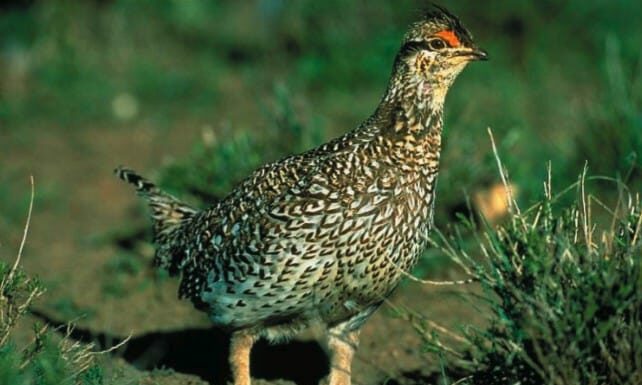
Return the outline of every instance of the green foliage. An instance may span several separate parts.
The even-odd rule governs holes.
[[[221,143],[215,142],[208,144],[197,144],[187,159],[173,163],[163,170],[162,185],[174,192],[186,192],[206,200],[219,196],[223,196],[239,181],[260,164],[263,159],[259,154],[260,146],[248,132],[242,132]]]
[[[102,291],[105,296],[120,298],[125,297],[133,292],[144,290],[152,284],[153,280],[163,280],[166,274],[165,272],[154,270],[147,268],[149,264],[143,259],[139,253],[148,254],[151,258],[152,251],[147,244],[141,242],[139,246],[147,246],[147,248],[135,246],[135,250],[123,249],[116,254],[105,264],[103,276]]]
[[[62,337],[49,330],[47,326],[42,327],[34,326],[34,335],[31,343],[18,347],[12,339],[12,333],[20,322],[25,319],[32,303],[44,293],[45,289],[38,280],[27,275],[22,269],[20,265],[26,235],[28,231],[33,207],[34,193],[32,179],[32,191],[28,214],[22,241],[14,263],[10,264],[0,260],[0,383],[16,385],[56,385],[73,384],[102,385],[102,379],[94,362],[93,344],[85,345],[69,339],[73,326],[68,325],[66,334]]]
[[[324,136],[318,124],[310,124],[308,128],[296,117],[290,98],[284,87],[276,86],[274,93],[274,106],[268,107],[266,113],[269,117],[270,125],[259,134],[253,134],[244,130],[238,130],[229,138],[220,142],[211,130],[203,133],[203,142],[197,145],[186,159],[171,164],[164,168],[161,177],[161,185],[180,195],[189,194],[206,203],[226,195],[240,181],[246,177],[255,169],[267,162],[273,161],[290,154],[297,153],[310,149],[323,141]]]
[[[27,351],[19,349],[14,344],[6,344],[0,348],[0,383],[15,385],[103,385],[103,370],[97,365],[93,364],[79,374],[77,364],[73,361],[74,357],[69,357],[61,348],[61,343],[51,340],[56,337],[52,333],[38,334],[36,343]]]
[[[509,222],[497,227],[483,226],[479,228],[468,220],[465,224],[477,233],[479,244],[471,250],[468,244],[464,249],[458,235],[442,239],[438,244],[482,285],[489,326],[485,328],[470,328],[463,334],[469,348],[463,354],[455,354],[454,364],[463,368],[471,375],[465,383],[490,385],[511,383],[532,384],[639,384],[642,380],[642,205],[639,196],[623,196],[614,210],[608,210],[613,216],[609,226],[599,223],[591,213],[591,207],[600,204],[599,200],[584,192],[585,181],[583,177],[578,184],[578,199],[574,205],[557,205],[551,195],[524,213],[516,211]],[[443,352],[442,346],[433,340],[430,345]]]
[[[0,383],[16,385],[62,385],[66,384],[99,385],[103,384],[101,369],[94,363],[92,345],[83,345],[69,340],[68,336],[62,337],[44,327],[34,327],[34,342],[20,348],[11,340],[11,332],[25,316],[32,302],[41,295],[44,291],[38,280],[30,278],[19,268],[15,268],[1,261],[0,263]]]
[[[50,306],[54,311],[64,319],[70,320],[73,319],[79,319],[81,318],[86,320],[90,319],[95,315],[96,311],[93,309],[86,308],[79,305],[71,298],[60,298],[53,302]]]
[[[10,163],[12,162],[8,162],[0,166],[0,232],[7,232],[20,227],[24,218],[24,213],[27,209],[29,204],[29,198],[24,196],[23,191],[15,186],[19,184],[22,186],[26,178],[24,173],[20,173],[12,169]],[[53,204],[55,202],[59,204],[61,198],[58,187],[54,183],[40,189],[34,199],[34,204],[47,209],[57,210],[61,207]],[[2,132],[2,128],[0,128],[0,135]]]
[[[7,343],[11,332],[20,318],[24,316],[32,302],[40,296],[45,291],[38,280],[27,276],[20,268],[10,266],[6,263],[0,261],[0,347]]]
[[[586,132],[578,136],[578,142],[577,161],[588,160],[594,172],[605,175],[616,170],[622,177],[639,182],[642,170],[642,115],[642,62],[638,63],[639,69],[630,76],[630,70],[622,59],[622,49],[620,43],[613,35],[606,40],[605,80],[606,84],[594,107],[588,113],[586,127]]]
[[[274,142],[274,135],[248,127],[257,123],[255,111],[263,98],[270,95],[274,82],[281,82],[306,105],[313,106],[307,114],[312,122],[322,120],[320,139],[350,130],[373,111],[384,89],[395,54],[407,25],[418,18],[426,3],[418,0],[356,2],[303,0],[291,4],[276,0],[242,2],[192,1],[121,1],[107,2],[42,2],[0,15],[0,47],[6,68],[0,81],[0,123],[9,130],[35,126],[42,121],[72,129],[99,122],[107,127],[144,122],[146,126],[163,129],[185,121],[217,127],[232,116],[232,128],[214,131],[216,143],[197,144],[190,161],[205,166],[198,174],[186,166],[168,170],[165,183],[180,192],[179,182],[186,178],[194,195],[224,195],[233,181],[240,179],[259,164],[310,147],[301,143],[288,145],[287,135]],[[475,34],[477,43],[490,52],[491,62],[471,65],[455,85],[447,100],[444,169],[440,177],[437,223],[447,220],[460,208],[466,193],[473,193],[495,179],[483,128],[490,126],[504,139],[500,144],[523,202],[536,200],[540,179],[531,177],[550,159],[558,170],[553,184],[567,183],[587,159],[594,173],[625,177],[633,187],[641,187],[642,63],[640,59],[642,28],[635,15],[641,14],[641,2],[571,1],[562,2],[544,1],[536,4],[523,1],[479,3],[456,1],[447,4]],[[189,172],[185,177],[176,174],[181,170]]]
[[[0,349],[0,382],[4,384],[15,384],[20,385],[26,383],[25,378],[26,377],[19,369],[21,361],[21,355],[15,352],[15,348],[10,344],[4,344]]]

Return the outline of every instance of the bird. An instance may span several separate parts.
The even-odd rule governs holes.
[[[444,102],[451,84],[469,62],[487,60],[487,53],[476,45],[471,34],[457,17],[444,8],[433,4],[408,30],[395,57],[388,86],[373,113],[356,128],[313,149],[261,166],[238,184],[230,193],[201,211],[163,191],[149,180],[122,166],[114,170],[118,177],[135,186],[136,192],[147,200],[153,225],[153,239],[156,246],[154,264],[180,277],[179,298],[189,299],[197,309],[204,311],[214,325],[231,333],[229,362],[234,385],[250,385],[250,350],[259,338],[275,341],[287,340],[311,325],[320,325],[325,332],[330,366],[328,381],[330,385],[350,385],[351,367],[362,326],[393,291],[427,246],[427,237],[432,227],[441,147]]]

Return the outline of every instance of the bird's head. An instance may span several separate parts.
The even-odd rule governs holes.
[[[443,8],[434,5],[426,14],[424,19],[412,25],[410,29],[405,36],[402,46],[397,57],[397,66],[401,66],[403,71],[417,80],[426,80],[431,83],[441,84],[447,88],[468,63],[475,60],[487,60],[486,52],[478,48],[473,42],[472,36],[458,18]]]

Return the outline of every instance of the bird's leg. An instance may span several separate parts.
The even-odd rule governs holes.
[[[256,340],[255,336],[247,331],[238,331],[233,333],[231,338],[229,359],[233,377],[234,385],[250,385],[251,381],[250,372],[250,354],[252,346]]]
[[[330,366],[329,385],[350,385],[351,381],[351,367],[353,356],[358,345],[359,330],[345,332],[341,331],[337,333],[331,328],[328,335],[328,346],[331,355],[330,360]]]

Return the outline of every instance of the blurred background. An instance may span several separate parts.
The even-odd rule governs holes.
[[[421,17],[426,1],[299,1],[269,0],[237,1],[171,0],[17,1],[0,2],[0,259],[12,260],[21,236],[29,198],[28,175],[35,175],[36,202],[23,264],[29,272],[40,275],[50,291],[40,307],[61,319],[81,318],[79,323],[91,329],[123,334],[207,324],[201,316],[174,300],[174,282],[149,269],[150,253],[144,207],[110,173],[121,163],[152,177],[174,193],[198,205],[223,194],[258,165],[312,147],[353,128],[373,112],[387,84],[392,63],[407,25]],[[491,61],[471,64],[457,80],[446,101],[444,148],[437,203],[437,225],[444,228],[457,214],[480,210],[492,221],[500,220],[505,208],[487,128],[493,130],[500,154],[524,208],[542,196],[548,161],[551,165],[553,188],[558,191],[576,181],[586,164],[590,175],[623,180],[636,192],[642,185],[642,2],[631,0],[517,1],[445,1],[441,3],[463,19],[479,46],[488,50]],[[416,271],[418,275],[450,275],[444,258],[431,251]],[[594,180],[590,187],[606,202],[616,201],[619,186],[611,181]],[[411,290],[401,293],[420,306],[430,300]],[[402,352],[409,362],[417,362],[416,353]],[[162,316],[171,308],[172,317]]]

